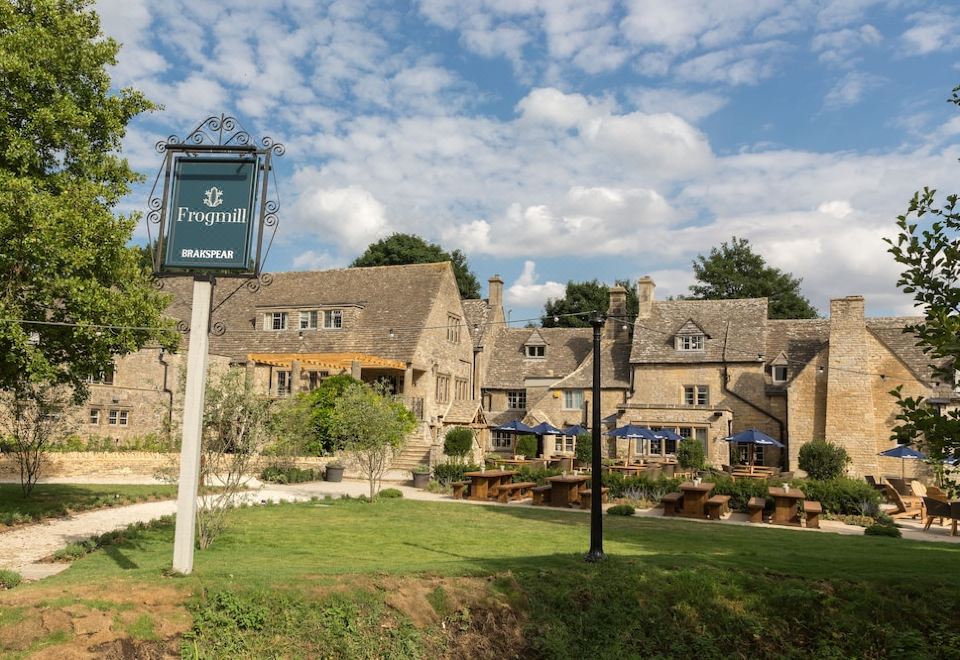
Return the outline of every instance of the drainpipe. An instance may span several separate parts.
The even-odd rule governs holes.
[[[784,470],[788,469],[789,446],[784,421],[774,415],[767,410],[740,395],[729,388],[729,381],[730,379],[726,357],[727,338],[729,331],[729,321],[728,321],[725,334],[723,351],[722,355],[723,373],[722,384],[723,382],[723,391],[774,421],[778,424],[781,442],[785,445],[782,452],[781,461]]]

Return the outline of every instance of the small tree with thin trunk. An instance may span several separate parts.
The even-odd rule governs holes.
[[[0,393],[0,416],[5,434],[9,437],[19,468],[21,487],[25,497],[29,497],[45,466],[47,450],[56,439],[65,435],[71,430],[72,424],[67,413],[72,400],[66,389],[47,384],[21,383],[15,390],[5,390]]]
[[[266,441],[270,422],[270,401],[265,397],[256,394],[240,369],[231,369],[215,381],[208,382],[205,393],[200,484],[211,484],[219,487],[217,491],[206,495],[200,499],[197,516],[198,545],[206,549],[225,528],[227,510],[235,504],[239,492],[246,487],[250,472]]]
[[[383,475],[387,470],[394,455],[402,446],[406,435],[415,428],[416,422],[412,413],[401,403],[364,384],[352,384],[347,387],[335,405],[331,417],[333,434],[369,483],[371,501],[379,491]]]

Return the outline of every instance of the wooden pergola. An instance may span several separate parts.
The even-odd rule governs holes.
[[[359,363],[362,368],[371,368],[404,370],[408,366],[403,361],[375,356],[361,353],[347,352],[349,353],[252,353],[247,355],[248,361],[280,368],[290,368],[295,361],[303,368],[317,368],[333,371],[350,371],[354,363]]]

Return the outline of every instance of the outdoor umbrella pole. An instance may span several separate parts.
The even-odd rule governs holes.
[[[593,421],[592,426],[592,446],[591,509],[591,542],[590,549],[585,558],[588,562],[599,562],[605,558],[602,543],[602,489],[601,466],[601,446],[600,429],[601,425],[600,370],[600,345],[601,331],[604,321],[598,314],[592,321],[593,329],[593,367],[592,406]]]

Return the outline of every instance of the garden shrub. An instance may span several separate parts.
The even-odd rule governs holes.
[[[826,480],[835,478],[844,474],[846,465],[852,461],[844,448],[824,440],[816,440],[801,446],[799,453],[798,462],[799,467],[806,472],[811,479]]]
[[[464,475],[467,472],[476,471],[480,470],[480,467],[472,464],[441,463],[434,466],[433,471],[433,475],[434,479],[444,486],[448,486],[454,482],[465,480]]]
[[[521,465],[517,471],[517,473],[513,478],[513,482],[535,482],[539,485],[546,485],[548,477],[555,476],[562,474],[562,470],[558,468],[536,468],[526,465]]]
[[[270,465],[265,468],[261,473],[259,477],[261,481],[280,484],[299,483],[311,481],[317,481],[322,479],[322,474],[320,470],[307,469],[303,469],[292,466]]]
[[[532,435],[522,435],[517,438],[515,453],[529,458],[535,457],[537,452],[537,444],[536,437]]]
[[[641,500],[658,501],[664,494],[678,490],[682,479],[678,478],[661,477],[657,479],[651,479],[643,475],[635,476],[627,476],[618,472],[606,472],[602,474],[602,484],[609,489],[608,494],[610,498],[621,498],[626,497],[630,499]]]
[[[863,515],[869,511],[877,511],[880,501],[880,493],[864,481],[845,477],[839,477],[827,480],[808,479],[804,480],[795,480],[790,483],[804,492],[806,499],[820,502],[824,511],[834,514],[853,515]]]
[[[395,488],[387,488],[380,491],[378,495],[382,498],[388,499],[399,498],[403,498],[403,493],[399,489]]]
[[[590,464],[592,461],[592,436],[588,433],[578,434],[575,447],[575,459],[582,464]]]
[[[626,504],[620,504],[611,507],[607,510],[608,515],[628,516],[632,516],[635,514],[635,510],[633,506]]]
[[[19,585],[21,581],[21,575],[15,571],[4,569],[0,569],[0,590],[5,589],[11,589]]]
[[[677,461],[680,467],[686,469],[702,470],[706,468],[706,457],[703,444],[692,437],[691,439],[682,440],[677,447]]]
[[[728,477],[716,476],[711,478],[715,485],[712,495],[730,495],[729,507],[733,510],[747,512],[747,504],[752,497],[758,497],[772,500],[768,494],[768,489],[772,484],[767,480],[743,479],[735,480]]]
[[[900,529],[895,526],[877,523],[867,527],[864,531],[864,535],[879,536],[883,536],[895,538],[900,538],[902,535]]]
[[[447,432],[444,441],[444,453],[459,462],[463,460],[470,452],[473,446],[474,438],[474,434],[471,429],[463,427],[455,427]]]

